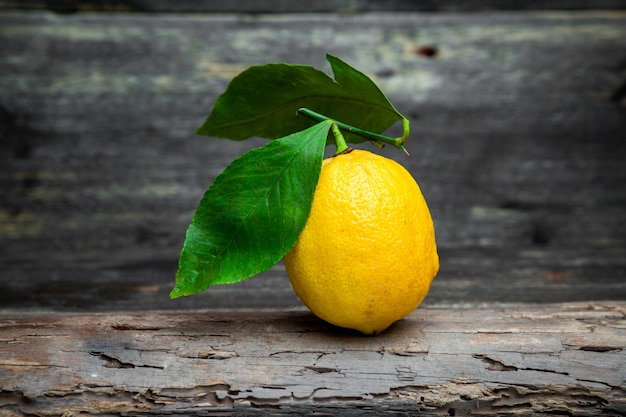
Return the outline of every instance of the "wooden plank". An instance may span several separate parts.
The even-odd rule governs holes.
[[[403,163],[420,182],[435,220],[442,267],[427,303],[452,305],[503,302],[626,300],[626,209],[626,164],[624,86],[625,12],[581,12],[449,13],[385,13],[354,15],[195,15],[0,13],[0,269],[0,309],[9,310],[31,309],[68,311],[195,308],[254,309],[302,308],[291,290],[281,265],[249,282],[231,287],[219,287],[197,297],[173,302],[167,299],[184,233],[203,191],[226,165],[245,150],[263,143],[262,139],[238,144],[193,135],[230,79],[247,66],[272,61],[300,62],[328,70],[323,53],[331,52],[371,75],[401,111],[412,119],[411,158],[387,148],[381,152]],[[436,55],[423,55],[423,45],[435,48]]]
[[[582,303],[457,310],[451,309],[419,309],[378,337],[367,337],[329,326],[306,313],[225,314],[212,312],[107,314],[5,315],[0,317],[0,413],[11,416],[34,415],[204,415],[222,412],[229,415],[300,415],[310,412],[349,415],[402,415],[413,412],[422,415],[526,415],[540,413],[579,415],[626,415],[626,303]]]
[[[227,2],[183,0],[110,0],[105,2],[89,0],[0,0],[0,10],[49,10],[60,13],[92,12],[97,11],[118,12],[199,13],[289,13],[324,12],[338,12],[343,13],[393,11],[441,11],[446,12],[457,11],[520,10],[583,10],[624,9],[624,2],[620,0],[596,0],[592,1],[570,0],[512,1],[490,0],[436,0],[413,2],[398,0],[387,0],[383,2],[372,0],[310,0],[306,2],[287,2],[280,0],[266,0],[262,2],[251,0],[232,0]]]

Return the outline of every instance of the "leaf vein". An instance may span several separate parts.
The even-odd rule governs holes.
[[[284,102],[284,105],[277,107],[270,111],[247,119],[240,119],[231,122],[215,125],[215,129],[227,129],[234,126],[255,123],[259,121],[281,112],[290,107],[303,107],[297,103],[300,103],[311,100],[320,101],[327,100],[340,101],[347,104],[354,103],[368,106],[397,116],[397,120],[402,120],[398,113],[393,111],[387,106],[380,103],[368,102],[350,97],[344,97],[332,95],[312,95],[310,96],[298,97],[288,101]]]

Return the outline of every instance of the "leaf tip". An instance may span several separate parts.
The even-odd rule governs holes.
[[[184,286],[177,282],[174,287],[169,294],[169,299],[174,299],[179,298],[185,296],[192,295],[192,293],[190,293],[188,289],[186,290]]]
[[[339,58],[328,53],[326,55],[326,59],[330,64],[333,69],[333,73],[334,71],[334,69],[338,63],[339,64],[347,65],[344,61]]]
[[[210,136],[209,135],[205,127],[203,126],[200,127],[195,130],[195,133],[198,135]]]
[[[169,294],[169,298],[171,299],[175,299],[180,297],[183,296],[177,288],[174,288]]]

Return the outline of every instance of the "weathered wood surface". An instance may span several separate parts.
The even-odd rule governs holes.
[[[0,308],[4,311],[40,310],[83,311],[200,308],[247,309],[284,309],[300,307],[280,266],[243,284],[212,289],[196,297],[168,301],[181,242],[196,204],[214,177],[242,151],[265,142],[235,143],[195,136],[195,132],[230,79],[247,66],[272,61],[300,62],[328,70],[323,54],[329,51],[371,75],[401,111],[413,120],[410,159],[392,149],[382,152],[404,164],[420,182],[435,220],[442,268],[425,303],[442,305],[626,299],[626,152],[625,131],[626,11],[541,12],[525,11],[482,13],[416,13],[256,15],[220,14],[106,14],[0,13]],[[423,54],[424,46],[434,47],[435,55]]]
[[[578,415],[626,415],[626,303],[581,303],[476,309],[419,309],[378,337],[366,337],[329,326],[306,313],[218,313],[200,312],[27,315],[2,316],[0,322],[0,413],[10,416],[39,415],[215,415],[219,412],[236,415],[299,415],[311,413],[350,415],[528,415],[534,413]]]
[[[68,13],[101,11],[114,12],[139,12],[198,13],[202,12],[219,13],[229,12],[238,13],[282,13],[333,12],[347,13],[381,11],[438,11],[442,12],[457,11],[524,10],[584,10],[621,9],[625,7],[623,0],[561,0],[517,1],[513,2],[498,0],[424,0],[420,1],[388,0],[383,1],[371,0],[311,0],[304,2],[287,2],[283,0],[266,0],[262,1],[250,0],[208,1],[186,0],[116,0],[112,1],[76,0],[0,0],[0,10],[49,10],[60,13]]]

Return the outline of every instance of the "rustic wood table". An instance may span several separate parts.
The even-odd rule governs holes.
[[[192,2],[69,2],[0,0],[0,416],[260,415],[626,415],[626,7],[619,1],[597,1],[590,8],[565,0],[504,7],[497,2],[445,1],[414,5],[400,1],[381,2],[315,1],[308,6],[271,1],[262,7],[245,1],[213,6]],[[217,174],[239,154],[266,141],[233,142],[194,135],[231,78],[251,65],[275,61],[309,64],[328,72],[327,51],[370,75],[412,124],[409,157],[391,148],[379,152],[404,164],[421,184],[435,222],[442,267],[423,306],[378,337],[366,337],[327,325],[308,313],[294,294],[281,264],[241,284],[215,287],[192,297],[169,300],[184,234],[198,201]]]

